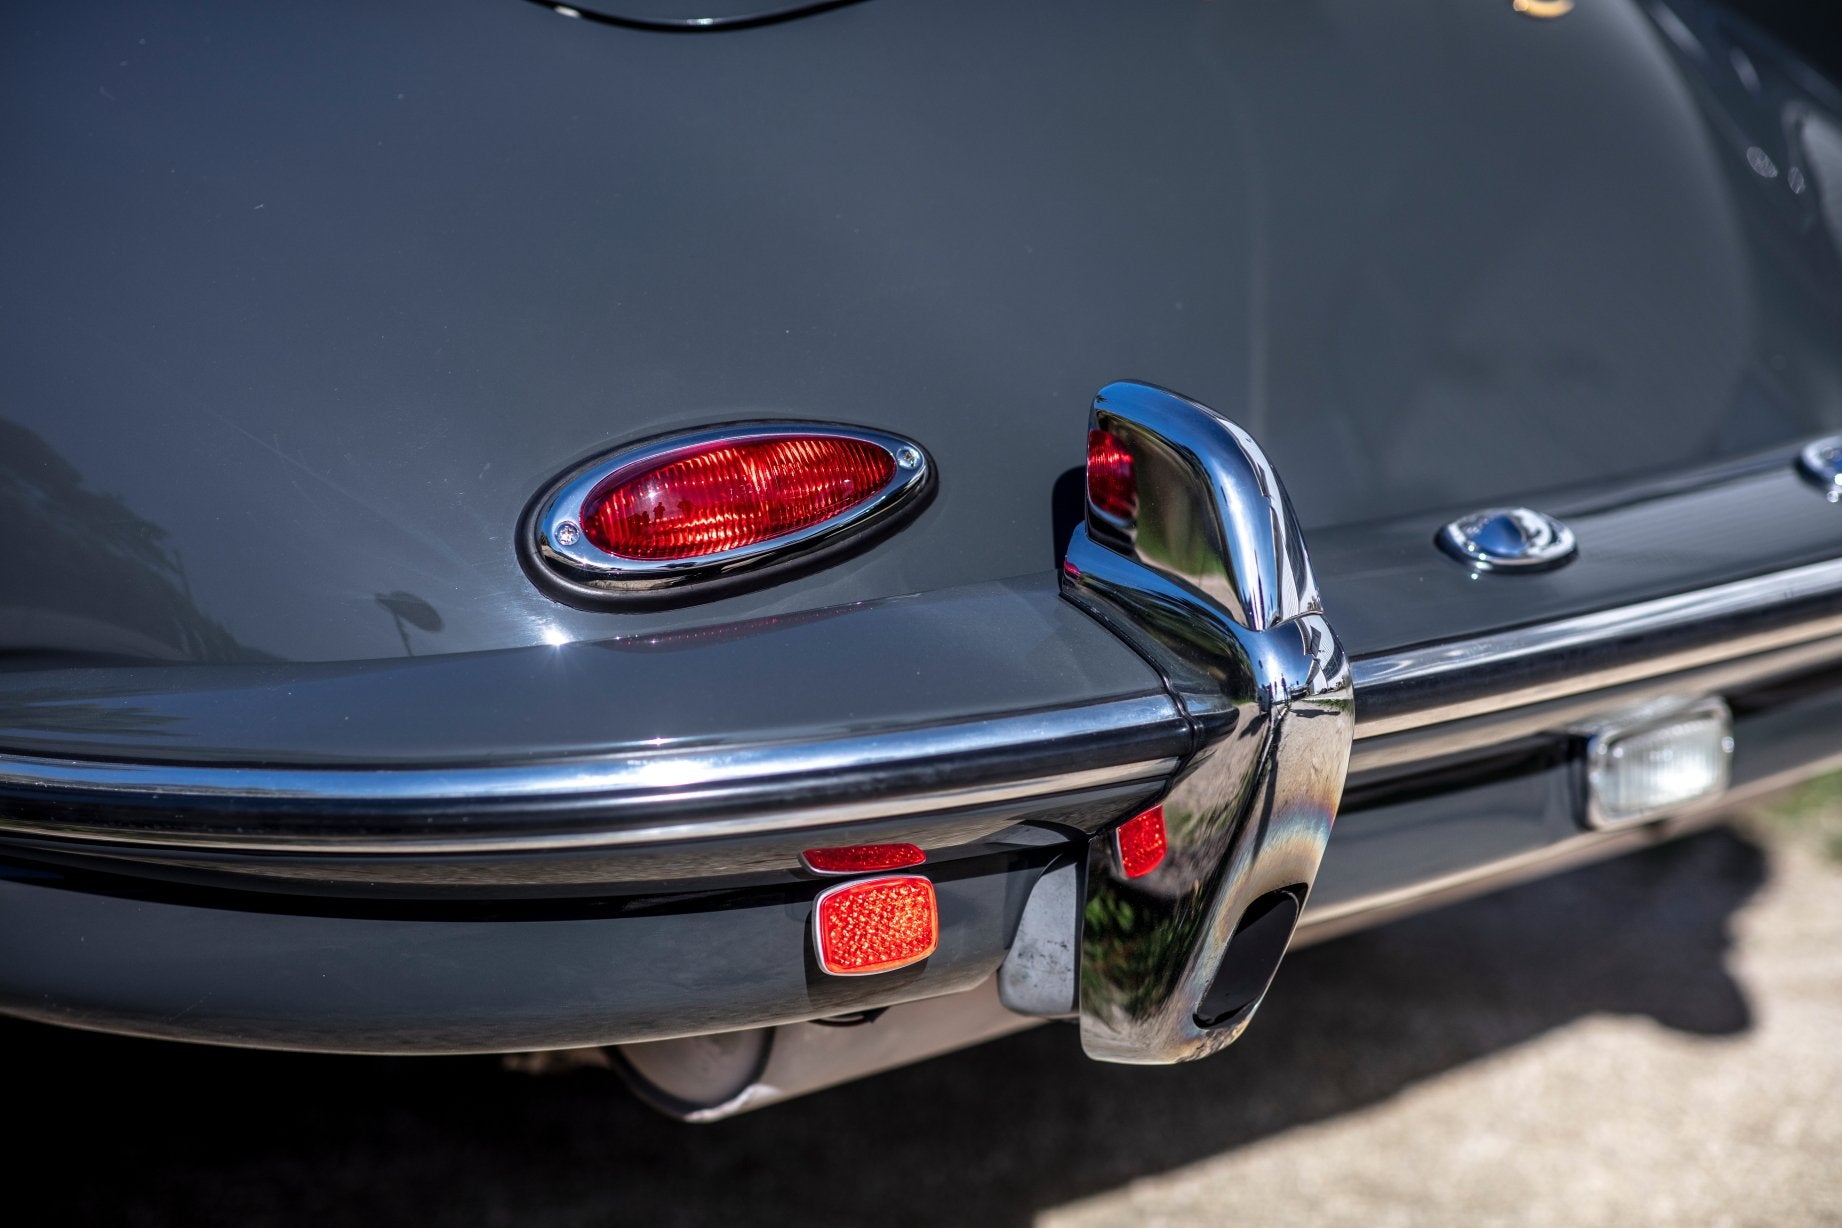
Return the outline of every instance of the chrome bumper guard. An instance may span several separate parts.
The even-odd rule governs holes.
[[[1074,534],[1064,569],[1063,594],[1125,638],[1162,673],[1195,730],[1197,748],[1164,800],[1167,854],[1150,873],[1128,879],[1108,839],[1093,840],[1086,868],[1076,995],[1083,1046],[1092,1058],[1129,1063],[1168,1063],[1202,1057],[1234,1041],[1249,1023],[1287,947],[1327,842],[1348,766],[1355,717],[1350,663],[1324,614],[1296,518],[1271,463],[1247,434],[1204,405],[1148,385],[1116,382],[1095,398],[1090,426],[1129,453],[1132,499],[1102,509],[1090,495],[1085,522]],[[1019,939],[1027,958],[1035,931],[1027,918]]]

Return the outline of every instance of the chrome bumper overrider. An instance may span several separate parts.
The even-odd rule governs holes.
[[[1349,662],[1323,612],[1296,518],[1270,465],[1252,438],[1204,406],[1147,385],[1120,382],[1104,389],[1094,404],[1092,427],[1113,437],[1131,454],[1138,504],[1130,519],[1109,515],[1091,502],[1068,552],[1063,591],[1138,647],[1166,678],[1200,735],[1201,746],[1164,799],[1169,848],[1164,861],[1144,877],[1128,880],[1104,839],[1090,844],[1079,970],[1079,1015],[1084,1048],[1093,1057],[1122,1062],[1168,1062],[1203,1056],[1235,1040],[1251,1018],[1283,954],[1322,857],[1344,781],[1355,719]]]

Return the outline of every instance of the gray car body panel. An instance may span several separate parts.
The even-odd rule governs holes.
[[[1833,90],[1704,3],[1596,3],[1544,24],[1489,3],[990,4],[873,0],[754,29],[687,38],[578,21],[512,0],[259,7],[205,0],[181,8],[53,4],[0,10],[0,138],[12,179],[0,202],[0,575],[0,750],[134,763],[389,765],[518,761],[663,743],[763,744],[1162,694],[1151,666],[1054,594],[1090,396],[1118,377],[1151,378],[1217,406],[1265,444],[1308,530],[1326,609],[1355,658],[1644,600],[1835,556],[1842,512],[1792,471],[1794,443],[1842,422],[1842,131]],[[804,946],[812,883],[794,878],[792,841],[744,849],[687,894],[683,868],[624,854],[506,880],[503,866],[445,860],[418,885],[351,863],[276,858],[254,885],[225,854],[142,860],[11,840],[0,863],[0,1007],[46,1019],[239,1043],[424,1050],[582,1044],[811,1016],[962,988],[989,973],[1047,854],[1016,855],[1017,827],[1075,841],[1144,799],[1125,785],[1069,815],[993,808],[939,829],[953,873],[944,959],[899,981],[836,987],[783,958]],[[579,610],[547,598],[520,569],[514,533],[533,494],[579,461],[634,440],[725,421],[788,417],[855,423],[917,438],[938,463],[938,495],[910,525],[830,564],[713,600],[631,611]],[[1333,908],[1569,840],[1576,781],[1562,763],[1424,798],[1371,788],[1340,825],[1313,908]],[[1580,559],[1542,576],[1472,578],[1433,548],[1434,530],[1458,512],[1529,501],[1576,528]],[[1821,758],[1828,703],[1741,721],[1738,778],[1768,780],[1748,737],[1795,765]],[[463,918],[419,908],[473,891],[489,869],[507,905]],[[1141,753],[1180,755],[1184,730],[1155,728]],[[723,950],[709,966],[660,970],[683,949]],[[170,1016],[226,978],[248,977],[237,992]],[[349,974],[339,995],[305,978],[337,966]]]
[[[23,670],[0,674],[0,742],[13,752],[190,763],[331,765],[365,767],[530,761],[628,749],[635,752],[815,741],[1163,694],[1158,674],[1103,628],[1060,599],[1052,574],[697,631],[414,660],[217,666],[151,665]]]
[[[1666,27],[1633,2],[1590,6],[1545,24],[1490,3],[1038,5],[864,3],[748,32],[683,38],[570,21],[534,4],[397,2],[365,5],[8,6],[0,114],[11,185],[0,205],[0,278],[10,289],[0,344],[2,647],[28,652],[196,661],[365,659],[651,634],[1044,572],[1054,563],[1056,482],[1080,461],[1079,424],[1092,389],[1123,374],[1151,378],[1218,406],[1264,441],[1294,496],[1313,536],[1389,574],[1365,588],[1352,565],[1321,563],[1327,602],[1356,653],[1525,618],[1528,586],[1471,585],[1456,602],[1426,599],[1453,571],[1420,543],[1451,512],[1564,487],[1605,499],[1661,475],[1782,446],[1842,417],[1836,374],[1838,157],[1786,144],[1826,124],[1821,83],[1752,42],[1757,91],[1735,78],[1715,11],[1685,2]],[[532,492],[579,458],[635,438],[732,419],[790,414],[911,433],[938,457],[940,495],[913,526],[833,566],[713,602],[642,612],[575,611],[538,593],[518,568],[512,534]],[[1662,593],[1701,582],[1699,558],[1620,559],[1622,589]],[[1604,590],[1561,572],[1554,611],[1605,604]]]

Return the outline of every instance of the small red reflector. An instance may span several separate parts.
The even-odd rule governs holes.
[[[929,957],[938,946],[939,928],[937,901],[932,883],[926,877],[902,875],[856,881],[832,887],[819,895],[814,908],[815,947],[820,966],[833,975],[863,975],[896,969]]]
[[[912,844],[897,843],[893,844],[869,844],[805,850],[801,855],[808,869],[822,874],[850,874],[900,869],[922,864],[926,859],[925,851]]]
[[[1116,831],[1116,844],[1122,871],[1127,878],[1138,878],[1149,874],[1161,864],[1167,852],[1167,834],[1162,805],[1160,804],[1126,821]]]
[[[1096,428],[1089,430],[1086,473],[1088,499],[1097,510],[1116,519],[1129,520],[1137,515],[1138,502],[1132,456],[1119,439],[1108,432]]]
[[[876,497],[896,473],[896,460],[885,448],[863,440],[827,435],[785,435],[706,444],[635,473],[619,474],[587,496],[579,513],[583,532],[595,546],[614,556],[643,560],[689,559],[758,544],[817,525]]]

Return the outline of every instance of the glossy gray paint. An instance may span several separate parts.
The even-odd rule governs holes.
[[[0,671],[0,744],[14,752],[196,764],[345,767],[511,765],[626,752],[641,756],[849,738],[1141,698],[1159,701],[1175,733],[1146,726],[1141,733],[1176,745],[1155,754],[1186,753],[1188,735],[1154,671],[1120,640],[1060,597],[1054,575],[1040,576],[703,630],[414,660],[227,666],[121,666]],[[1108,737],[1122,761],[1134,754],[1121,729]]]
[[[328,661],[516,647],[731,622],[1043,571],[1053,563],[1055,482],[1080,460],[1080,424],[1094,388],[1126,374],[1153,379],[1221,407],[1262,439],[1314,536],[1327,605],[1355,653],[1607,602],[1583,558],[1550,580],[1471,586],[1429,547],[1433,527],[1475,507],[1574,486],[1606,494],[1647,476],[1789,443],[1842,420],[1833,338],[1838,333],[1833,95],[1690,0],[1665,32],[1634,2],[1581,5],[1562,22],[1530,23],[1503,6],[1447,0],[1382,5],[865,3],[749,32],[683,37],[601,27],[507,0],[264,6],[206,2],[188,6],[13,5],[0,18],[0,140],[11,183],[0,204],[0,512],[0,644],[24,652],[200,661]],[[919,437],[940,461],[940,496],[913,526],[838,565],[707,605],[627,615],[571,610],[545,599],[519,571],[511,538],[525,500],[569,462],[622,441],[724,419],[778,414],[856,422]],[[1699,583],[1700,558],[1646,555],[1604,582],[1660,592]],[[1758,89],[1734,75],[1732,41],[1746,45]]]
[[[880,0],[731,35],[679,37],[603,27],[507,0],[245,7],[211,0],[171,8],[45,3],[0,11],[0,285],[0,650],[7,653],[4,748],[213,762],[474,760],[872,728],[1152,692],[1151,670],[1052,596],[1059,509],[1092,390],[1123,375],[1157,380],[1218,405],[1265,443],[1310,529],[1327,608],[1356,655],[1565,615],[1834,555],[1839,512],[1792,472],[1796,441],[1837,424],[1842,135],[1829,89],[1698,2],[1582,4],[1566,21],[1534,24],[1486,2],[986,5]],[[963,987],[995,967],[1032,871],[994,872],[1008,824],[1048,818],[1071,839],[1142,801],[1119,791],[1055,814],[967,813],[929,830],[957,847],[944,952],[911,979],[814,990],[786,843],[744,847],[745,861],[493,865],[447,860],[390,880],[358,859],[274,858],[256,894],[203,853],[149,864],[14,843],[0,879],[0,1006],[63,1021],[248,1043],[428,1049],[579,1043],[766,1022]],[[519,512],[548,477],[609,446],[714,421],[790,414],[912,434],[939,459],[941,494],[912,527],[828,567],[712,603],[627,615],[562,608],[525,581],[512,541]],[[1534,776],[1353,807],[1312,902],[1329,907],[1564,840],[1571,825],[1564,766]],[[1519,501],[1565,517],[1581,533],[1581,559],[1545,577],[1472,580],[1431,549],[1433,528],[1474,507]],[[1767,719],[1742,715],[1738,775],[1755,737],[1795,766],[1817,760],[1836,713],[1816,700]],[[654,911],[602,893],[708,873],[755,876]],[[456,892],[501,897],[465,919],[439,911]]]

